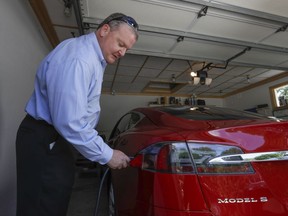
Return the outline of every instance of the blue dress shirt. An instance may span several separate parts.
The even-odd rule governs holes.
[[[39,120],[44,120],[55,127],[55,129],[83,155],[90,160],[99,162],[101,164],[106,164],[112,157],[113,151],[103,140],[95,129],[99,119],[100,111],[100,105],[99,103],[104,70],[107,64],[104,58],[94,32],[80,37],[66,40],[59,44],[52,52],[47,55],[41,63],[37,71],[34,87],[34,91],[26,106],[26,112],[30,115]]]

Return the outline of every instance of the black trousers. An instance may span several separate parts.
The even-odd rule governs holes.
[[[27,115],[22,122],[17,132],[16,147],[17,171],[17,216],[65,216],[66,214],[74,181],[75,163],[75,157],[72,149],[72,145],[62,138],[52,126],[43,121],[36,120],[30,116]],[[52,149],[50,144],[55,142],[55,143]]]

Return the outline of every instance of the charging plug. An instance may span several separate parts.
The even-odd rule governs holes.
[[[141,154],[138,155],[134,157],[130,157],[130,161],[129,163],[131,167],[141,168],[142,166],[143,159],[143,155]]]

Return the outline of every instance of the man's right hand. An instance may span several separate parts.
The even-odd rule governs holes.
[[[113,150],[113,154],[111,159],[107,164],[110,168],[115,169],[120,169],[125,168],[129,165],[130,159],[128,156],[121,151],[117,150]]]

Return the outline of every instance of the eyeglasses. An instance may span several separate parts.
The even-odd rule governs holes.
[[[139,27],[137,23],[132,17],[127,16],[123,16],[121,17],[115,18],[109,21],[108,23],[114,20],[116,21],[120,21],[124,22],[132,27],[136,30],[138,30]]]
[[[110,19],[110,20],[108,19],[103,22],[99,25],[97,29],[101,28],[104,24],[108,24],[113,21],[120,21],[124,22],[135,29],[137,31],[139,27],[136,21],[131,17],[123,15],[123,16],[118,17]]]

